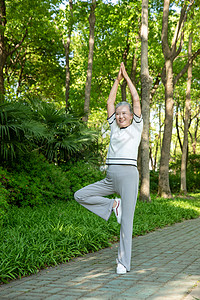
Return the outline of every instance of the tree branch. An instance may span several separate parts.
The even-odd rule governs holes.
[[[177,24],[173,39],[172,40],[172,53],[174,54],[176,51],[176,46],[177,42],[180,37],[181,34],[182,37],[182,32],[180,33],[180,31],[183,26],[184,21],[186,16],[187,5],[185,3],[183,7],[181,10],[181,12],[179,20]]]
[[[151,88],[150,99],[150,104],[152,102],[153,96],[154,96],[157,89],[160,83],[161,77],[161,76],[159,73],[158,76],[157,76],[154,84],[152,90]]]
[[[184,31],[182,31],[181,34],[181,38],[178,50],[174,52],[173,56],[173,60],[179,55],[182,49],[183,44],[184,40]]]
[[[190,63],[192,63],[195,58],[200,54],[200,49],[198,49],[191,57],[190,61],[188,61],[181,71],[177,74],[173,81],[174,86],[175,86],[179,79],[185,74],[188,69]]]
[[[170,57],[171,52],[169,47],[168,40],[168,24],[169,10],[170,0],[164,0],[163,14],[162,25],[162,32],[161,37],[163,53],[165,57]]]
[[[15,46],[12,50],[8,52],[8,57],[10,54],[10,56],[21,46],[25,39],[27,35],[28,31],[28,25],[29,25],[32,18],[33,17],[30,17],[26,25],[27,26],[23,26],[26,28],[24,35],[21,40],[20,42],[19,40],[19,43],[15,45]]]
[[[191,0],[188,6],[185,4],[181,11],[181,13],[174,36],[172,43],[172,46],[173,58],[177,57],[181,51],[184,40],[184,25],[187,18],[187,15],[191,8],[194,2],[194,0]],[[179,39],[180,37],[180,42],[178,50],[176,52],[176,45]],[[182,32],[181,30],[182,27]]]

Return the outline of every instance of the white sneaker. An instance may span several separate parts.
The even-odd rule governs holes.
[[[113,210],[117,219],[117,221],[120,225],[121,223],[121,218],[122,214],[121,205],[121,199],[117,198],[115,200],[117,203],[115,207],[114,206]]]
[[[127,271],[125,267],[120,263],[117,264],[116,273],[120,275],[125,274],[126,274]]]

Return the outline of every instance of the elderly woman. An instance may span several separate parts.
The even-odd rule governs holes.
[[[123,63],[121,63],[118,75],[110,92],[107,104],[108,121],[111,129],[110,142],[106,162],[108,166],[106,178],[100,181],[87,186],[77,191],[74,196],[75,200],[86,208],[107,221],[113,210],[117,218],[117,222],[121,224],[120,233],[120,244],[118,250],[117,268],[116,270],[117,274],[124,274],[130,270],[131,264],[132,235],[133,229],[133,220],[138,191],[139,177],[137,166],[137,162],[138,148],[140,143],[143,126],[143,122],[141,114],[141,109],[139,97],[137,92],[126,71]],[[128,102],[119,102],[115,108],[115,103],[118,86],[123,77],[127,82],[128,86],[132,96],[133,104],[133,112]],[[119,194],[121,198],[111,199],[105,197],[115,193]]]

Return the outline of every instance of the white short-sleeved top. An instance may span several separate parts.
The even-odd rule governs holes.
[[[134,114],[132,123],[127,127],[121,128],[117,125],[115,113],[107,119],[111,129],[110,139],[110,143],[107,156],[106,163],[108,165],[114,164],[121,165],[132,165],[137,167],[137,163],[138,149],[140,143],[143,126],[143,121],[142,117],[143,116],[139,117]]]

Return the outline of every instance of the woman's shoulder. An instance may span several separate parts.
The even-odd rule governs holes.
[[[112,125],[116,119],[115,114],[115,112],[107,118],[107,120],[110,126],[111,125]]]
[[[138,123],[142,123],[143,122],[143,118],[141,114],[141,116],[137,116],[136,114],[133,114],[133,122]]]

